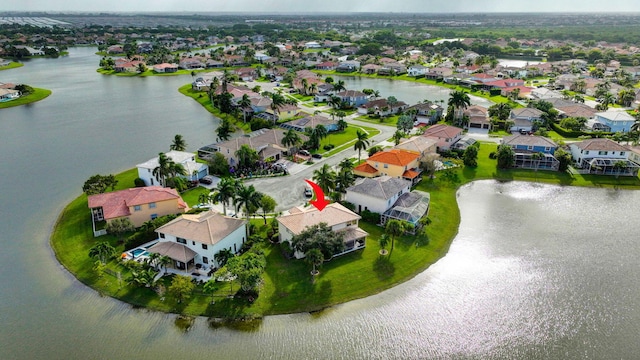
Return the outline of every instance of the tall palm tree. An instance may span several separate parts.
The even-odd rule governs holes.
[[[224,177],[217,183],[216,190],[213,195],[213,202],[221,202],[223,206],[223,214],[226,215],[226,208],[229,203],[234,197],[239,185],[238,181],[230,177]]]
[[[342,194],[346,194],[348,188],[355,183],[355,177],[352,171],[347,169],[341,169],[336,176],[336,191]]]
[[[448,102],[448,106],[453,107],[455,111],[454,119],[461,120],[463,116],[463,112],[467,107],[471,105],[470,97],[465,91],[457,90],[458,91],[453,91],[450,95]]]
[[[278,93],[271,93],[271,100],[272,102],[270,106],[274,113],[274,123],[277,122],[279,115],[279,109],[285,105],[286,103],[284,96]]]
[[[350,158],[344,158],[338,165],[340,171],[351,170],[353,170],[354,166],[354,165]]]
[[[336,181],[336,174],[326,162],[322,167],[318,169],[313,172],[313,179],[324,192],[324,193],[328,195],[335,189]]]
[[[339,96],[331,95],[328,100],[328,104],[334,108],[335,109],[339,109],[342,104],[342,100]]]
[[[317,276],[319,272],[316,269],[316,267],[321,265],[324,261],[324,256],[321,250],[317,248],[310,248],[305,254],[305,261],[311,264],[312,266],[312,271],[311,273],[313,277]]]
[[[597,106],[600,110],[604,111],[608,110],[609,106],[610,105],[614,103],[615,99],[612,93],[607,92],[602,96],[600,100],[600,104]]]
[[[301,81],[302,88],[303,90],[303,94],[306,95],[307,95],[308,81],[306,78],[303,78]]]
[[[251,107],[251,100],[247,94],[243,94],[242,99],[238,102],[238,106],[241,110],[242,108],[243,116],[243,123],[244,121],[246,124],[246,119],[247,109]]]
[[[358,150],[358,163],[360,162],[361,158],[361,151],[366,149],[370,144],[370,142],[368,139],[368,134],[359,130],[358,129],[356,134],[357,136],[356,141],[354,144],[354,150]]]
[[[260,206],[260,202],[263,194],[257,191],[253,185],[248,186],[248,187],[243,184],[241,184],[238,189],[235,199],[235,205],[237,209],[244,207],[245,216],[248,224],[250,219],[251,214],[257,210]],[[247,231],[249,236],[249,226],[247,226]]]
[[[178,134],[176,134],[170,146],[170,150],[179,151],[185,151],[187,146],[187,144],[182,135]]]
[[[317,84],[315,83],[313,83],[309,86],[310,92],[313,96],[317,91]]]
[[[103,241],[93,246],[89,251],[89,257],[96,258],[104,264],[105,264],[108,259],[114,256],[116,252],[114,248],[108,243]]]
[[[159,153],[158,158],[158,166],[153,169],[152,174],[155,178],[157,178],[160,183],[163,187],[166,186],[166,179],[169,177],[173,162],[165,153]]]
[[[296,131],[292,129],[289,129],[284,135],[281,141],[282,145],[288,149],[294,148],[299,144],[300,144],[302,140]],[[295,153],[295,150],[290,152]]]
[[[334,91],[337,93],[342,92],[340,91],[346,90],[345,83],[343,80],[339,80],[333,84]]]
[[[391,219],[386,222],[385,233],[391,237],[391,250],[395,249],[394,248],[395,238],[402,235],[406,231],[406,227],[404,222],[396,219]]]

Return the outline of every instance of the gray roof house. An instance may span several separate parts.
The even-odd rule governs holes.
[[[363,178],[358,180],[355,185],[347,188],[346,197],[346,201],[355,205],[355,210],[359,213],[365,210],[381,214],[391,208],[396,201],[401,195],[409,192],[411,187],[411,182],[404,179],[387,176],[372,178]]]

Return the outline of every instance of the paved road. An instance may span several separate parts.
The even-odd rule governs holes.
[[[251,184],[255,186],[256,190],[268,194],[275,199],[278,205],[275,211],[283,211],[302,204],[309,199],[304,198],[305,179],[312,179],[313,175],[313,171],[321,167],[325,164],[332,166],[336,166],[342,159],[351,157],[357,158],[357,151],[350,147],[330,157],[316,160],[313,165],[295,165],[291,170],[291,174],[287,176],[281,177],[256,179],[246,181],[247,184]],[[353,115],[345,119],[351,125],[358,125],[370,127],[380,130],[380,134],[370,138],[371,145],[381,144],[386,145],[386,140],[392,137],[396,130],[395,128],[389,126],[381,125],[358,121],[353,119],[357,115]],[[362,157],[367,157],[365,152]]]

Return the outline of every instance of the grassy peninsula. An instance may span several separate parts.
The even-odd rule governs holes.
[[[42,100],[48,97],[52,92],[51,90],[38,88],[32,88],[35,90],[30,94],[11,101],[5,102],[0,102],[0,109],[29,104]]]

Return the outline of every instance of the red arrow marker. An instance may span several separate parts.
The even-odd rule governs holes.
[[[313,182],[309,180],[305,179],[305,180],[312,188],[315,194],[316,200],[313,200],[309,202],[320,211],[322,211],[329,203],[325,198],[324,193],[320,186]]]

